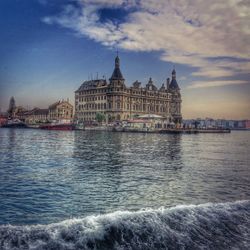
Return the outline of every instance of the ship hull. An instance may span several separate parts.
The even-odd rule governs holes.
[[[21,124],[4,124],[0,127],[5,128],[27,128],[27,125],[23,123],[19,123]]]
[[[51,130],[60,130],[67,131],[74,130],[74,125],[70,124],[60,124],[56,125],[46,125],[40,126],[40,129]]]

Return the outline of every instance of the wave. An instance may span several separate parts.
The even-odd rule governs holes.
[[[145,210],[141,210],[136,212],[120,211],[103,215],[93,216],[89,216],[82,219],[72,219],[48,225],[17,226],[11,225],[4,225],[0,226],[0,249],[100,249],[104,250],[119,249],[144,249],[142,250],[153,249],[250,249],[250,201],[236,201],[238,202],[228,203],[197,205],[179,206],[172,208],[165,208]]]

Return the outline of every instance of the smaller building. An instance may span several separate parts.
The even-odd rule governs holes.
[[[0,113],[0,126],[6,123],[8,119],[8,113]]]
[[[27,113],[25,120],[25,123],[30,124],[34,124],[47,123],[49,120],[48,113],[49,115],[49,111],[50,110],[46,109],[35,108],[28,112]]]
[[[68,99],[67,101],[64,100],[60,100],[56,102],[49,106],[49,114],[48,112],[49,119],[50,121],[57,120],[73,120],[73,105],[70,104]]]
[[[153,127],[151,121],[147,120],[139,119],[133,119],[131,120],[126,120],[128,121],[124,122],[123,127],[125,131],[148,131],[152,129],[153,129]]]

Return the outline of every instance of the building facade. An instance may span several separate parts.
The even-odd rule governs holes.
[[[120,69],[120,60],[118,56],[115,59],[115,67],[112,75],[108,83],[105,79],[101,79],[86,81],[75,92],[75,118],[80,122],[87,122],[95,120],[97,112],[105,115],[107,121],[126,120],[145,114],[154,114],[159,115],[169,120],[170,122],[181,123],[182,119],[181,110],[181,96],[179,87],[176,80],[176,71],[172,70],[172,80],[168,78],[166,84],[163,84],[158,90],[151,77],[145,87],[142,86],[141,82],[135,81],[130,88],[125,85],[125,80]]]
[[[57,120],[73,120],[73,105],[68,102],[70,101],[66,100],[60,100],[49,106],[49,114],[48,112],[49,119],[50,121]]]
[[[47,123],[49,122],[49,118],[48,113],[49,115],[49,111],[50,110],[46,109],[35,108],[29,111],[23,112],[23,118],[20,113],[20,120],[22,120],[27,124],[34,124]]]

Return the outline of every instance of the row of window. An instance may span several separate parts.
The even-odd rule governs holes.
[[[166,101],[158,100],[150,100],[138,98],[132,98],[131,101],[134,102],[147,103],[149,102],[153,104],[165,104],[166,106],[167,102]],[[101,100],[106,100],[106,96],[99,96],[97,97],[93,97],[79,98],[79,101],[81,102],[85,101],[83,102],[86,102]],[[121,98],[120,96],[116,96],[115,100],[120,102]],[[125,102],[130,102],[130,99],[129,98],[125,98]]]
[[[102,104],[98,103],[98,104],[91,103],[87,104],[84,104],[83,106],[83,104],[78,106],[79,108],[79,110],[85,110],[83,109],[90,110],[88,109],[102,110],[107,108],[107,107],[106,103],[100,103]]]
[[[167,101],[159,100],[150,100],[143,98],[144,99],[140,98],[132,98],[132,99],[131,101],[134,102],[146,103],[159,104],[165,104],[165,106],[168,102]],[[129,100],[129,98],[125,98],[125,101],[130,102],[130,98]]]
[[[106,100],[107,96],[105,95],[106,96],[101,95],[103,96],[97,96],[93,97],[95,96],[87,97],[80,97],[79,100],[80,102],[84,102],[82,101],[86,102],[100,100]]]
[[[51,118],[72,118],[73,116],[73,114],[69,114],[68,113],[64,114],[54,114],[48,116]]]
[[[169,111],[169,110],[168,106],[162,106],[156,105],[158,106],[150,105],[142,104],[144,105],[133,104],[135,105],[131,105],[131,110],[136,111],[142,111],[165,112]],[[78,111],[85,110],[106,110],[107,106],[106,103],[96,104],[92,103],[92,104],[83,104],[78,106]],[[110,101],[108,104],[108,109],[112,109],[114,108],[119,110],[122,109],[122,106],[120,102],[118,102],[115,104],[113,105]],[[124,104],[123,108],[129,110],[130,110],[130,104]]]
[[[80,96],[85,95],[90,95],[100,93],[104,93],[121,92],[119,91],[126,93],[136,95],[141,95],[155,97],[169,98],[169,94],[165,93],[167,94],[157,91],[137,91],[133,91],[132,89],[128,89],[112,88],[103,89],[98,89],[92,90],[80,91],[79,94]]]
[[[85,121],[91,121],[96,120],[96,116],[97,112],[81,112],[77,115],[79,115],[80,120]]]

